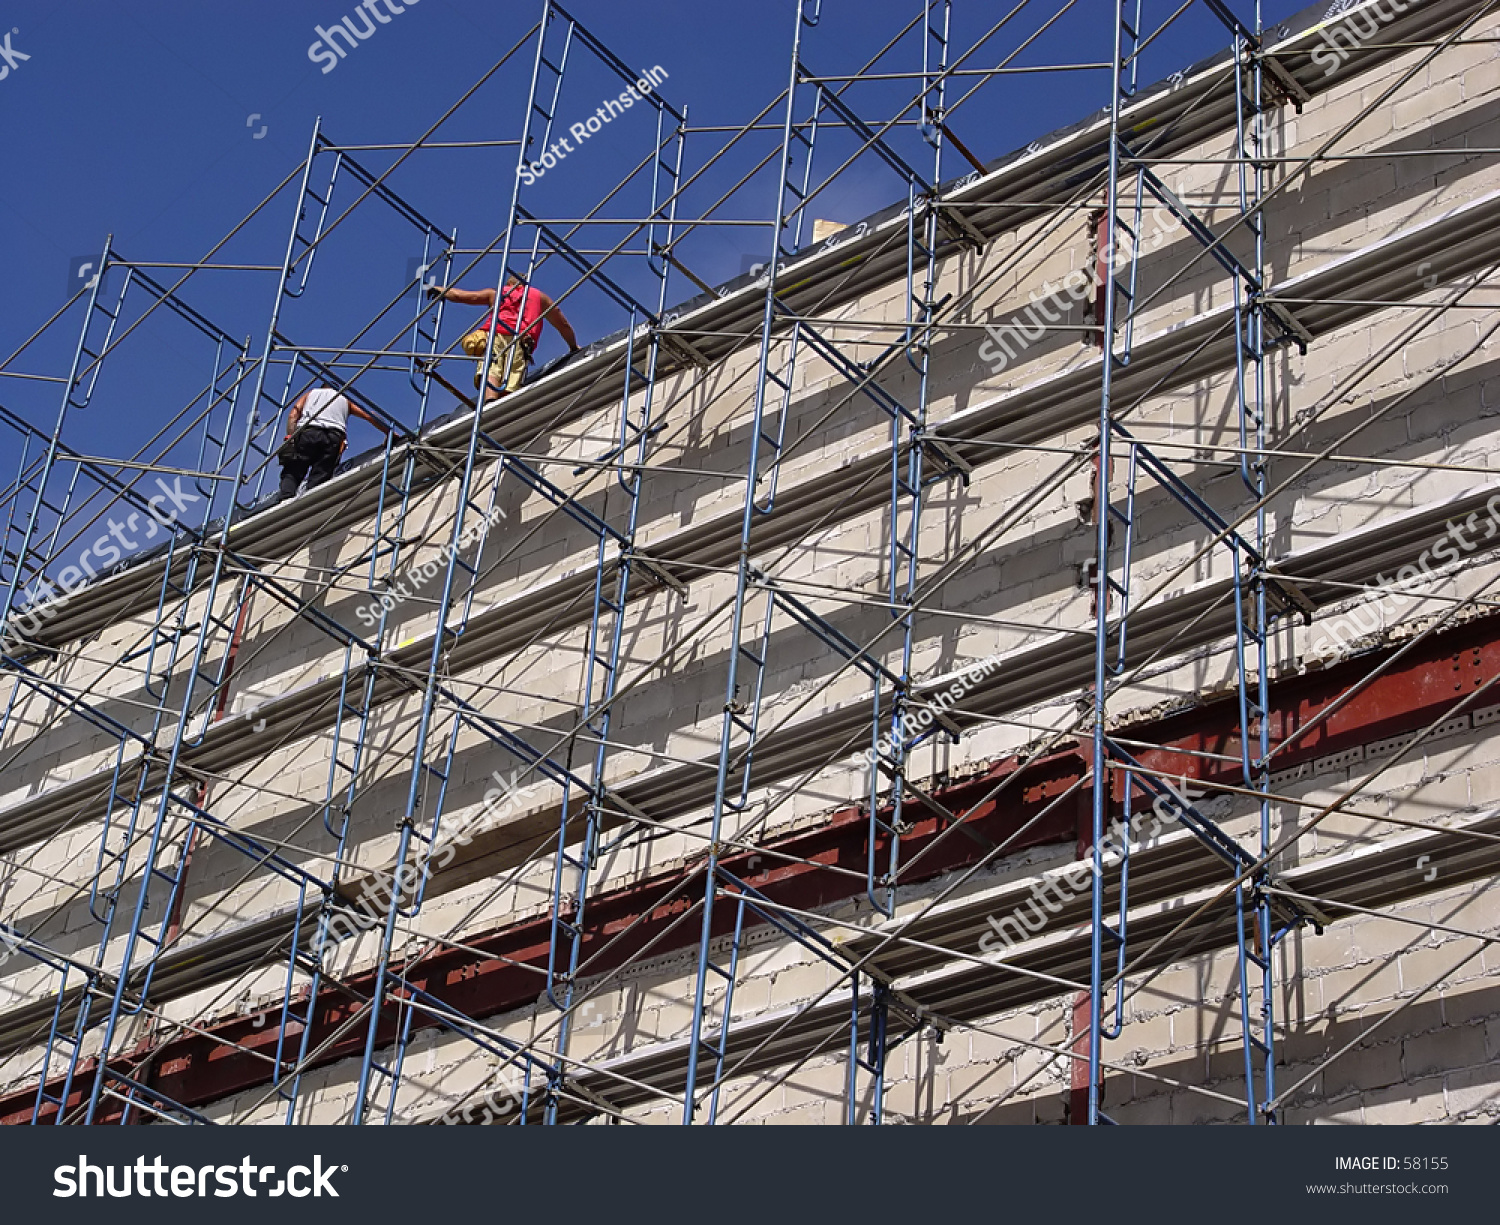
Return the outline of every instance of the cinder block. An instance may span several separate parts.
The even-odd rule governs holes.
[[[1059,1125],[1067,1123],[1070,1106],[1070,1095],[1055,1092],[1043,1093],[1032,1100],[1032,1121],[1037,1125]]]
[[[1486,885],[1473,887],[1456,897],[1451,896],[1433,904],[1433,912],[1440,922],[1459,929],[1484,933],[1492,933],[1500,922],[1500,891]],[[1438,869],[1441,874],[1441,864],[1437,864]]]
[[[1154,1016],[1131,1020],[1123,1030],[1120,1041],[1124,1048],[1152,1053],[1167,1051],[1173,1049],[1173,1015],[1168,1013],[1162,1013]]]
[[[1455,77],[1464,77],[1474,68],[1484,66],[1489,68],[1489,79],[1486,88],[1492,90],[1500,86],[1500,74],[1496,71],[1494,46],[1487,42],[1476,42],[1472,45],[1454,45],[1449,47],[1430,64],[1427,71],[1429,84],[1436,84]],[[1464,98],[1466,107],[1471,108],[1477,92],[1465,89]],[[1474,30],[1474,36],[1483,37],[1486,33],[1493,34],[1493,29],[1486,31],[1487,22]]]
[[[783,1092],[783,1104],[788,1108],[812,1101],[835,1101],[842,1106],[847,1097],[848,1083],[848,1068],[841,1062],[831,1062],[819,1067],[801,1067],[785,1081]]]
[[[1445,1079],[1445,1091],[1449,1115],[1454,1116],[1479,1111],[1493,1113],[1500,1110],[1500,1083],[1496,1082],[1500,1074],[1494,1064],[1450,1073]]]
[[[1447,79],[1413,97],[1398,98],[1391,107],[1393,127],[1398,131],[1429,123],[1435,118],[1451,114],[1463,108],[1464,96],[1462,80]]]
[[[1482,764],[1476,764],[1469,772],[1468,778],[1471,803],[1484,804],[1492,802],[1495,798],[1500,797],[1500,766],[1493,762],[1487,762]]]
[[[1013,1082],[1013,1071],[1008,1065],[985,1064],[968,1064],[953,1068],[947,1074],[947,1102],[961,1106],[970,1105],[976,1101],[993,1099],[1009,1091]]]
[[[1487,1057],[1484,1027],[1476,1024],[1456,1027],[1447,1027],[1429,1033],[1407,1038],[1402,1043],[1402,1070],[1408,1079],[1470,1067],[1484,1063]],[[1369,1087],[1381,1087],[1377,1082]]]
[[[1364,1093],[1361,1099],[1363,1107],[1363,1122],[1374,1125],[1400,1125],[1442,1121],[1446,1116],[1447,1110],[1443,1092],[1443,1077],[1435,1077],[1418,1081],[1408,1082]]]
[[[1368,959],[1385,959],[1396,956],[1407,957],[1420,947],[1432,945],[1430,934],[1422,929],[1403,922],[1371,917],[1359,921],[1352,926],[1353,933],[1352,950],[1354,958],[1362,962]]]
[[[944,1103],[940,1099],[942,1092],[935,1082],[935,1078],[930,1075],[919,1079],[905,1078],[887,1086],[884,1098],[885,1111],[894,1120],[899,1119],[915,1123],[927,1122]]]
[[[1025,1048],[1017,1054],[1013,1062],[1013,1075],[1016,1092],[1024,1094],[1036,1094],[1060,1083],[1067,1077],[1071,1058],[1035,1048]]]
[[[1466,99],[1471,102],[1487,92],[1492,92],[1500,87],[1500,76],[1492,62],[1482,67],[1477,67],[1464,72],[1461,78],[1461,86]]]
[[[1194,963],[1169,968],[1133,992],[1131,1006],[1144,1012],[1168,1010],[1194,1004],[1203,999],[1205,973],[1200,965]]]
[[[1007,1040],[1003,1037],[995,1034],[976,1031],[970,1031],[969,1056],[974,1063],[989,1065],[1004,1063],[1009,1065],[1024,1048],[1023,1044]],[[950,1035],[949,1042],[954,1041]]]
[[[819,1126],[836,1124],[843,1121],[833,1104],[826,1102],[810,1102],[789,1110],[767,1115],[758,1120],[767,1125]]]
[[[1357,1002],[1373,1002],[1395,997],[1402,989],[1401,974],[1395,961],[1371,963],[1334,971],[1316,977],[1324,1007],[1336,1005],[1341,1012],[1346,1012]]]
[[[771,981],[770,990],[770,1006],[774,1008],[807,1002],[821,994],[829,984],[829,967],[821,961],[805,963],[777,972]]]
[[[1320,1078],[1320,1089],[1326,1096],[1335,1097],[1348,1090],[1361,1091],[1399,1083],[1403,1080],[1402,1043],[1387,1042],[1377,1045],[1357,1047],[1326,1065]]]
[[[718,1121],[726,1125],[757,1121],[767,1114],[782,1109],[782,1087],[778,1080],[763,1076],[739,1079],[723,1086],[720,1093]]]
[[[1482,1021],[1500,1015],[1500,1000],[1495,991],[1482,984],[1460,986],[1446,984],[1439,994],[1442,1021],[1444,1025],[1458,1026],[1477,1021]]]
[[[1248,1108],[1243,1102],[1229,1102],[1190,1092],[1179,1092],[1171,1095],[1171,1123],[1195,1125],[1230,1122],[1248,1121]],[[1233,1089],[1227,1090],[1222,1086],[1210,1086],[1216,1090],[1232,1095]]]
[[[1428,747],[1424,757],[1427,775],[1434,777],[1456,774],[1466,774],[1482,761],[1476,754],[1475,746],[1466,739],[1435,737],[1427,742]]]
[[[1465,770],[1427,781],[1413,792],[1410,802],[1426,813],[1428,820],[1467,808],[1471,802],[1468,774]]]
[[[1164,1125],[1172,1123],[1172,1097],[1164,1092],[1152,1096],[1135,1100],[1117,1107],[1108,1108],[1107,1113],[1118,1123],[1125,1125]]]
[[[1440,981],[1452,975],[1468,950],[1459,951],[1452,942],[1440,947],[1420,947],[1399,955],[1397,959],[1403,988],[1408,991],[1422,990],[1435,981]],[[1468,964],[1475,965],[1476,959]]]
[[[1350,1094],[1337,1101],[1305,1104],[1302,1117],[1287,1117],[1286,1122],[1302,1122],[1318,1125],[1358,1126],[1364,1122],[1363,1104],[1358,1095]]]

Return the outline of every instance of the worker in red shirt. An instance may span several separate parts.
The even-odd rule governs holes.
[[[427,292],[430,299],[442,298],[459,304],[491,307],[491,313],[461,341],[464,351],[481,358],[475,374],[476,389],[485,381],[488,391],[484,402],[488,403],[522,387],[544,322],[551,322],[568,346],[570,355],[579,349],[574,329],[555,302],[544,292],[526,284],[512,274],[507,275],[499,306],[495,308],[495,291],[491,289],[476,290],[431,286]],[[496,332],[487,380],[482,361],[491,330]]]

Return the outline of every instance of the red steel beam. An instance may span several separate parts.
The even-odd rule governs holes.
[[[1272,764],[1280,770],[1378,739],[1423,729],[1461,698],[1500,673],[1500,617],[1486,617],[1423,641],[1378,677],[1367,677],[1394,654],[1388,650],[1272,682],[1271,744],[1296,736]],[[1026,765],[1011,757],[968,779],[936,789],[936,798],[990,845],[1014,838],[1007,852],[1078,839],[1080,812],[1089,810],[1090,788],[1080,787],[1077,804],[1050,804],[1088,776],[1087,756],[1072,746]],[[441,949],[422,959],[409,981],[460,1014],[479,1019],[532,1005],[539,998],[537,969],[547,965],[551,918],[543,915],[465,938],[468,949]],[[257,1013],[230,1017],[202,1027],[213,1037],[189,1033],[123,1058],[125,1063],[150,1062],[152,1087],[182,1105],[198,1107],[270,1083],[281,1005]],[[776,902],[805,910],[847,899],[863,889],[852,877],[822,870],[834,866],[865,874],[869,820],[859,807],[837,811],[820,827],[786,835],[761,846],[756,868],[749,852],[724,859],[726,868]],[[618,967],[650,947],[651,957],[663,955],[698,942],[697,923],[672,924],[694,903],[696,892],[678,887],[701,867],[690,867],[590,899],[582,950],[590,977]],[[1238,701],[1232,693],[1147,722],[1116,729],[1113,735],[1160,746],[1136,753],[1142,764],[1173,775],[1238,785],[1238,769],[1199,754],[1238,758]],[[936,843],[947,823],[914,802],[906,808],[915,825],[902,839],[905,859],[924,854],[912,883],[972,865],[987,852],[977,841],[952,834]],[[332,987],[323,992],[313,1021],[312,1047],[316,1048],[361,1006]],[[36,1099],[36,1085],[0,1096],[0,1123],[27,1123]],[[322,1066],[361,1054],[364,1030],[356,1026],[330,1045],[311,1066]],[[362,998],[373,989],[373,973],[346,980]],[[1343,698],[1342,706],[1316,727],[1317,717]],[[733,908],[719,908],[727,929]],[[394,1032],[383,1028],[378,1041],[389,1042]],[[1002,781],[1008,784],[997,797],[987,798]],[[87,1085],[89,1067],[74,1080]],[[438,1024],[419,1016],[418,1028]],[[774,859],[767,848],[793,860]]]

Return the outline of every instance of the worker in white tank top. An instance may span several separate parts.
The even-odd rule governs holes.
[[[347,396],[327,387],[318,387],[309,390],[300,397],[289,414],[286,440],[278,453],[282,468],[280,486],[282,499],[293,497],[305,478],[309,490],[331,478],[346,445],[348,419],[352,415],[368,422],[388,435],[391,431],[386,424],[351,402]]]
[[[302,396],[293,410],[290,423],[294,429],[316,426],[333,430],[341,434],[347,434],[347,421],[353,407],[347,397],[327,387],[319,387],[310,390]]]

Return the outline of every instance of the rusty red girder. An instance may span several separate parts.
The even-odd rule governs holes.
[[[1271,764],[1276,771],[1382,738],[1421,730],[1500,671],[1500,617],[1485,617],[1422,641],[1380,673],[1395,651],[1374,652],[1326,668],[1272,681],[1271,744],[1293,738]],[[903,858],[921,863],[909,884],[972,865],[993,845],[1011,838],[1007,852],[1077,839],[1081,812],[1089,811],[1089,787],[1079,787],[1078,803],[1053,803],[1088,777],[1087,759],[1075,745],[1024,765],[1011,757],[973,777],[935,789],[934,796],[981,838],[939,837],[948,823],[914,801],[905,810],[915,825],[903,838]],[[537,969],[546,967],[551,919],[544,915],[463,938],[469,950],[444,948],[422,958],[407,980],[461,1015],[480,1019],[531,1005],[539,998]],[[197,1107],[269,1083],[281,1007],[205,1024],[207,1035],[186,1034],[116,1059],[137,1067],[149,1063],[152,1088],[183,1105]],[[809,910],[861,893],[867,858],[868,816],[856,807],[839,811],[817,828],[784,835],[760,848],[755,868],[749,852],[724,858],[725,868],[779,904]],[[696,923],[677,923],[697,893],[679,888],[701,865],[689,867],[589,899],[582,953],[590,977],[621,966],[648,948],[653,958],[691,945],[700,937]],[[1231,693],[1156,719],[1113,730],[1115,736],[1160,746],[1135,752],[1142,765],[1170,774],[1238,786],[1238,767],[1214,762],[1238,759],[1239,735],[1237,700]],[[362,974],[321,992],[310,1046],[316,1048],[358,1009],[373,987],[373,974]],[[0,1096],[0,1123],[29,1122],[38,1092],[34,1085]],[[323,1066],[362,1053],[365,1031],[356,1025],[321,1053],[311,1066]],[[1319,715],[1341,699],[1342,707],[1307,732]],[[87,1086],[92,1060],[74,1079]],[[420,1029],[439,1023],[419,1015],[413,1022]],[[395,1032],[383,1028],[377,1041],[389,1042]],[[722,908],[726,925],[732,922],[732,908]],[[101,1121],[118,1121],[119,1108]],[[853,874],[824,871],[837,865]],[[777,861],[766,848],[789,857]]]

